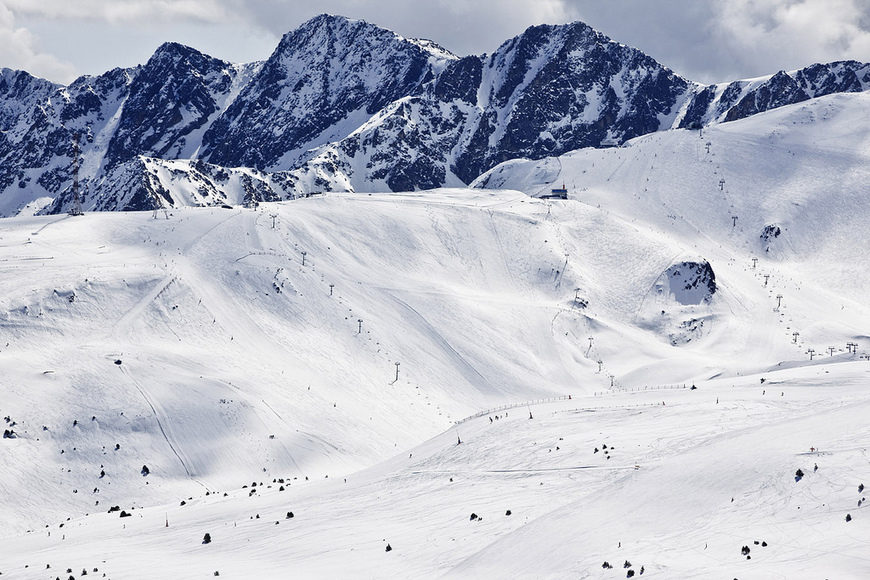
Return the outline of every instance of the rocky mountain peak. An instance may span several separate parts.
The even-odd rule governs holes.
[[[278,47],[232,106],[204,137],[204,155],[210,162],[225,165],[276,169],[291,166],[309,149],[344,137],[389,103],[420,90],[422,84],[434,78],[453,57],[433,44],[410,41],[389,31],[365,22],[321,14],[284,36]]]
[[[192,48],[176,43],[163,43],[130,83],[129,95],[106,153],[106,164],[110,166],[132,159],[141,154],[159,157],[174,157],[186,148],[185,137],[206,124],[211,116],[218,111],[220,96],[228,92],[236,72],[229,63],[206,55]]]
[[[54,199],[50,211],[64,211],[72,178],[71,140],[74,133],[81,134],[81,178],[89,208],[114,209],[121,199],[142,201],[165,199],[169,203],[207,203],[232,197],[220,191],[220,179],[210,194],[174,198],[171,193],[137,197],[127,190],[162,163],[185,160],[164,173],[188,173],[192,183],[200,178],[185,168],[200,160],[218,168],[256,168],[271,190],[262,199],[326,190],[411,190],[468,184],[499,163],[516,158],[542,159],[585,147],[610,147],[651,132],[726,122],[831,93],[870,89],[870,65],[850,61],[822,64],[758,79],[704,86],[686,80],[641,51],[616,42],[582,22],[531,26],[489,55],[459,58],[430,40],[409,39],[364,21],[321,13],[285,35],[267,61],[237,66],[172,41],[162,44],[144,65],[80,78],[66,88],[19,71],[0,70],[0,215],[11,215],[37,200]]]

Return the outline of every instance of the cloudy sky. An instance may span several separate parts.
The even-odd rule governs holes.
[[[635,46],[686,77],[703,82],[721,82],[799,68],[812,63],[846,59],[870,61],[870,0],[329,0],[310,2],[299,0],[0,0],[0,67],[22,69],[57,82],[67,83],[80,74],[99,74],[110,69],[144,63],[162,42],[171,40],[191,46],[210,55],[235,62],[248,62],[267,58],[282,35],[321,11],[364,19],[406,36],[432,39],[460,56],[494,51],[500,43],[534,24],[582,20],[620,42]]]

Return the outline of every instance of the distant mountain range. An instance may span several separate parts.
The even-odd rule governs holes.
[[[85,211],[140,210],[183,205],[215,205],[285,199],[318,191],[404,191],[464,185],[503,161],[520,158],[540,159],[585,147],[609,147],[651,132],[726,122],[832,93],[866,91],[870,86],[870,65],[853,61],[819,64],[762,78],[705,86],[683,78],[639,50],[617,43],[582,23],[534,26],[501,45],[493,54],[460,58],[430,41],[407,39],[373,24],[321,14],[286,35],[266,62],[230,64],[173,42],[161,45],[145,65],[79,78],[67,87],[22,72],[0,68],[0,215],[66,212],[73,202],[74,135],[79,135],[79,189]]]

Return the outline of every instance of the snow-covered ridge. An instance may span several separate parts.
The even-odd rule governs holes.
[[[695,85],[682,115],[677,121],[676,127],[698,127],[716,122],[727,122],[743,118],[772,109],[835,93],[861,92],[870,89],[870,64],[853,61],[840,61],[827,64],[817,64],[795,71],[780,71],[776,74],[753,79],[706,86]]]
[[[133,191],[106,190],[118,168],[143,156],[168,161],[196,159],[226,168],[250,167],[264,172],[294,174],[302,194],[324,190],[407,191],[466,184],[505,159],[550,157],[585,147],[608,147],[651,132],[727,122],[832,93],[863,91],[870,85],[869,65],[850,61],[813,65],[799,71],[706,87],[684,79],[638,50],[613,41],[582,23],[533,26],[489,55],[459,58],[431,41],[408,39],[364,21],[321,14],[285,35],[271,56],[263,62],[236,66],[175,43],[163,44],[146,64],[127,70],[117,69],[95,77],[82,77],[66,88],[6,69],[0,76],[0,216],[46,206],[51,213],[67,210],[71,199],[73,135],[79,133],[81,152],[80,181],[90,209],[124,208],[111,200],[136,197]]]

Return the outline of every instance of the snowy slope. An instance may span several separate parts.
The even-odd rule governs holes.
[[[859,488],[870,476],[866,463],[867,361],[766,375],[772,383],[764,391],[756,378],[702,384],[699,390],[663,390],[589,398],[532,406],[502,411],[491,424],[487,415],[459,425],[460,445],[454,429],[379,466],[344,479],[276,480],[253,476],[247,487],[216,494],[183,496],[166,505],[136,508],[127,519],[103,512],[4,539],[4,576],[41,579],[71,568],[77,579],[82,569],[112,578],[201,578],[218,573],[224,577],[284,578],[288,573],[313,578],[352,577],[478,578],[482,576],[624,578],[628,569],[652,578],[864,577],[870,572],[864,554],[867,521]],[[799,468],[805,477],[794,481]],[[207,532],[212,543],[201,543]]]
[[[286,577],[289,569],[303,577],[625,577],[628,570],[659,578],[866,577],[862,484],[867,483],[868,281],[867,134],[862,128],[870,108],[867,94],[832,95],[698,131],[681,130],[641,137],[620,148],[581,150],[558,158],[502,163],[471,188],[402,194],[335,194],[260,204],[256,209],[176,208],[167,214],[143,212],[11,218],[0,221],[0,414],[14,437],[1,439],[0,570],[7,577],[37,578],[102,573],[115,578]],[[565,182],[569,200],[540,200],[537,196]]]
[[[720,283],[726,275],[744,279],[735,285],[743,290],[750,284],[760,284],[764,298],[736,297],[729,309],[782,304],[775,314],[782,328],[780,345],[746,343],[765,352],[792,342],[792,347],[819,351],[867,336],[866,277],[862,275],[861,258],[868,250],[866,237],[856,234],[870,229],[870,207],[865,191],[870,140],[861,126],[870,110],[870,101],[864,93],[850,95],[833,95],[699,131],[677,131],[636,139],[623,149],[585,150],[543,162],[508,162],[480,178],[476,184],[487,187],[515,187],[535,196],[565,182],[573,199],[633,222],[640,231],[670,232],[691,244],[686,250],[709,260]],[[796,344],[793,333],[800,332]]]
[[[166,456],[164,466],[152,470],[166,475],[170,492],[190,488],[188,474],[208,486],[239,482],[239,473],[292,469],[317,474],[356,468],[387,457],[397,447],[434,435],[456,418],[481,408],[529,396],[544,397],[599,388],[606,384],[573,338],[588,324],[572,306],[564,274],[554,275],[564,259],[546,240],[554,229],[542,222],[544,207],[517,193],[446,192],[432,199],[360,196],[303,199],[286,205],[261,205],[260,211],[218,209],[176,212],[170,219],[153,220],[151,213],[11,220],[4,236],[10,287],[3,298],[3,360],[9,373],[3,387],[31,392],[30,381],[49,386],[37,400],[3,408],[25,435],[13,442],[46,459],[46,473],[20,464],[21,480],[35,487],[90,490],[101,464],[128,471],[120,493],[144,493],[137,469],[155,461],[139,449],[159,431],[167,438],[156,443]],[[66,496],[53,510],[87,510],[97,496]],[[62,449],[61,463],[76,462],[80,468],[57,479],[47,476]],[[300,440],[315,454],[304,461],[288,450]],[[112,451],[115,444],[136,449],[135,460]],[[392,387],[396,362],[400,362],[400,382]],[[21,361],[35,351],[41,354],[25,366]],[[65,447],[87,448],[83,457]],[[32,506],[5,506],[32,513]],[[529,341],[515,341],[525,331]]]

